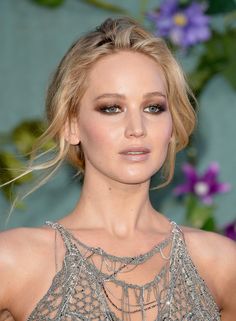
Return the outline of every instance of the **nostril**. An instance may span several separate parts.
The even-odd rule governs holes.
[[[145,135],[145,131],[144,128],[130,128],[126,130],[126,135],[130,137],[138,137],[143,136]]]
[[[133,112],[129,111],[127,114],[125,134],[129,137],[138,137],[142,136],[146,134],[146,130],[144,125],[144,121],[141,115],[137,111]]]

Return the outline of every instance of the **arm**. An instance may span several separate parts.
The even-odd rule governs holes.
[[[29,258],[32,258],[32,253],[28,249],[32,243],[32,238],[26,228],[16,228],[0,233],[0,321],[6,320],[9,321],[21,319],[19,311],[20,311],[19,306],[23,306],[23,299],[25,296],[24,285],[26,282],[30,269]],[[14,315],[14,319],[9,316]]]
[[[236,311],[236,243],[228,238],[213,232],[208,232],[188,227],[182,227],[185,232],[185,238],[190,255],[200,274],[206,282],[218,306],[221,310],[221,321],[235,321]]]
[[[222,302],[222,321],[235,321],[236,317],[236,243],[231,240],[224,237],[219,236],[218,244],[215,245],[218,249],[220,257],[220,263],[221,269],[219,272],[219,278],[218,287]],[[216,282],[217,285],[217,279]]]
[[[25,320],[27,315],[31,312],[33,308],[45,292],[52,279],[55,274],[55,262],[50,258],[54,258],[55,242],[55,231],[43,228],[17,228],[4,232],[0,233],[0,321]],[[14,317],[10,318],[9,313]]]
[[[1,283],[0,290],[0,320],[9,320],[6,310],[8,310],[10,305],[10,301],[12,294],[14,279],[14,271],[16,266],[14,256],[14,251],[12,251],[11,240],[11,236],[12,232],[8,231],[0,233],[0,285]]]

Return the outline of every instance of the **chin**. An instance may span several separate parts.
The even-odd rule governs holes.
[[[135,171],[131,173],[124,173],[118,177],[114,178],[119,182],[125,184],[136,185],[146,183],[150,181],[152,176],[158,171],[146,172],[146,173],[139,171],[137,172]]]

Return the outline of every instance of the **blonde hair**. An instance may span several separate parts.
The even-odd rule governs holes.
[[[165,43],[162,39],[155,36],[146,30],[135,21],[126,17],[115,19],[108,19],[93,31],[86,34],[73,44],[62,59],[52,79],[48,89],[46,103],[46,109],[48,121],[48,128],[39,139],[37,145],[34,149],[32,155],[33,155],[27,171],[20,176],[36,170],[49,169],[53,173],[61,164],[66,159],[70,161],[80,173],[84,173],[85,167],[84,155],[81,145],[72,145],[67,142],[63,134],[65,123],[70,124],[73,118],[77,116],[80,106],[80,102],[87,88],[87,79],[88,73],[93,65],[101,58],[106,56],[123,50],[127,50],[144,54],[154,59],[162,69],[165,76],[167,87],[167,98],[173,122],[173,131],[170,143],[168,147],[167,156],[162,168],[166,181],[157,188],[167,185],[171,181],[174,171],[176,153],[182,149],[188,144],[190,135],[195,127],[196,119],[196,115],[194,109],[191,104],[189,97],[194,98],[187,84],[182,70],[173,56]],[[35,165],[34,161],[42,145],[52,139],[56,141],[56,151],[51,159],[42,162]],[[52,175],[48,174],[40,184],[42,184]]]

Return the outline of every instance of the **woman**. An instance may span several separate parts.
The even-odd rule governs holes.
[[[0,239],[0,308],[3,317],[11,314],[16,321],[63,320],[129,320],[134,321],[175,320],[211,321],[215,320],[234,321],[236,313],[236,279],[235,274],[236,252],[235,245],[232,241],[214,233],[176,225],[152,207],[149,198],[150,179],[157,171],[164,170],[167,184],[172,179],[176,152],[185,147],[195,125],[195,114],[188,98],[188,90],[182,71],[162,40],[155,37],[127,17],[114,20],[108,19],[98,28],[83,37],[70,48],[57,69],[48,91],[47,108],[49,126],[41,142],[53,138],[57,141],[58,153],[51,159],[39,165],[31,165],[30,170],[57,168],[65,158],[69,159],[84,176],[83,186],[79,202],[73,211],[56,223],[49,222],[43,227],[14,229],[2,233]]]

